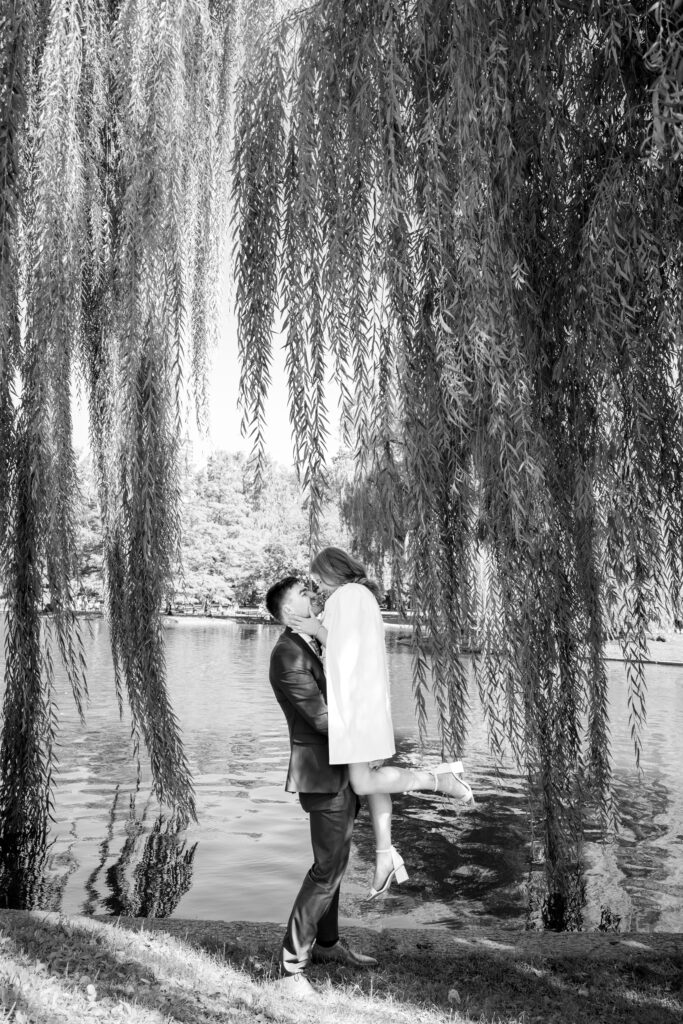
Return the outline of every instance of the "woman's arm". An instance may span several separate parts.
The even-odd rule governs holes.
[[[320,620],[314,616],[306,618],[294,615],[289,615],[289,622],[293,630],[316,638],[324,647],[327,643],[327,630]]]

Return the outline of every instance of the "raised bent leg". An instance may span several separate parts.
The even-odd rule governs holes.
[[[434,770],[401,768],[390,765],[374,766],[367,763],[354,763],[349,765],[349,773],[352,787],[358,795],[389,794],[402,792],[423,791],[440,792],[468,802],[472,802],[472,793],[470,788],[459,776],[463,767],[457,761],[438,766]]]
[[[358,795],[389,794],[420,790],[434,791],[434,777],[428,770],[408,769],[387,765],[372,768],[369,763],[351,763],[349,767],[349,775],[352,788]]]
[[[356,793],[367,797],[374,831],[376,847],[376,862],[372,886],[373,890],[380,890],[392,871],[397,865],[392,854],[391,829],[392,806],[390,794],[398,792],[423,791],[439,791],[473,803],[472,792],[468,785],[458,778],[457,771],[462,772],[462,766],[451,763],[440,766],[433,770],[401,768],[389,765],[362,762],[349,764],[350,783]],[[371,893],[372,899],[377,893]]]

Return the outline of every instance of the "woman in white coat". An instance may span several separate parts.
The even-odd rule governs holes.
[[[387,892],[393,880],[401,883],[408,878],[403,861],[391,843],[392,793],[423,790],[444,792],[473,805],[472,789],[462,780],[462,762],[445,763],[433,769],[406,769],[382,764],[395,750],[384,637],[384,626],[378,602],[378,588],[367,576],[364,566],[341,548],[327,547],[314,558],[311,567],[312,578],[327,597],[323,618],[298,619],[293,628],[317,638],[326,648],[329,756],[331,764],[348,764],[351,786],[357,794],[367,796],[376,843],[376,864],[369,900]]]

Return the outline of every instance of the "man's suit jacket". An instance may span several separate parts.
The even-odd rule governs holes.
[[[270,661],[270,682],[288,723],[291,753],[285,790],[302,794],[338,794],[348,785],[348,768],[344,765],[329,765],[328,726],[325,676],[322,662],[303,637],[286,627],[273,648]]]

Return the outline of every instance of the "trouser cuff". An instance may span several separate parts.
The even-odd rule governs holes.
[[[297,958],[296,954],[290,951],[287,947],[283,945],[281,951],[280,964],[281,970],[283,974],[294,974],[303,973],[309,962],[308,956],[302,960]]]

